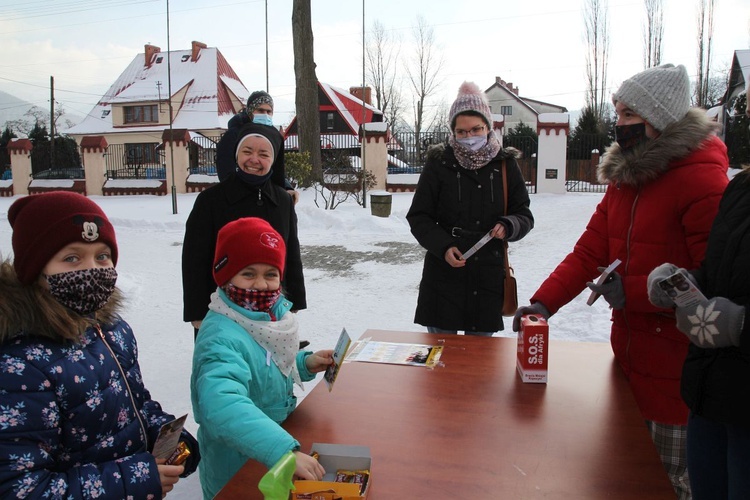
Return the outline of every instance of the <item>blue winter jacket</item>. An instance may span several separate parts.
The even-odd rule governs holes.
[[[155,459],[149,452],[162,424],[175,418],[163,411],[145,388],[137,360],[137,345],[131,327],[119,317],[113,324],[88,328],[79,344],[25,335],[7,339],[0,345],[0,498],[91,499],[162,498],[162,489]],[[183,431],[183,439],[193,443],[192,438]]]
[[[203,321],[195,343],[191,384],[191,395],[195,420],[199,425],[198,436],[201,452],[200,474],[204,497],[211,500],[248,459],[254,459],[271,468],[286,452],[300,448],[299,442],[280,426],[296,407],[292,378],[284,376],[267,354],[266,350],[252,338],[245,328],[226,316],[210,310]],[[234,311],[253,320],[270,321],[269,314],[248,311],[230,302],[221,290],[218,294]],[[307,370],[304,359],[312,353],[301,351],[296,356],[296,364],[302,381],[312,380],[316,376]],[[271,309],[276,318],[282,318],[293,306],[289,300],[282,298]]]

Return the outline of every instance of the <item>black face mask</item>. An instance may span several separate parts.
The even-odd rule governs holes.
[[[650,140],[646,135],[646,130],[645,123],[636,123],[638,124],[624,125],[615,127],[615,134],[617,143],[618,143],[623,151],[628,151],[636,146]]]

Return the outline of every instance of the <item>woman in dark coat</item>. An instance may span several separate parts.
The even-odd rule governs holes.
[[[452,132],[447,142],[430,148],[407,218],[413,235],[427,251],[420,286],[415,322],[425,326],[433,333],[456,333],[461,329],[468,334],[489,336],[503,328],[502,313],[504,273],[504,256],[503,241],[518,241],[533,228],[534,221],[524,180],[512,153],[503,149],[492,127],[491,111],[485,95],[474,83],[464,82],[450,110]],[[466,261],[462,255],[490,230],[494,238]],[[504,192],[507,192],[507,212],[504,212]],[[503,167],[506,171],[507,187],[503,181]]]
[[[271,181],[272,172],[271,166],[282,145],[279,134],[272,128],[261,124],[248,123],[241,130],[235,147],[239,168],[223,181],[199,194],[187,220],[182,259],[183,299],[184,305],[183,320],[192,323],[196,331],[207,312],[211,294],[216,290],[212,266],[216,241],[219,230],[228,222],[244,217],[257,217],[268,221],[282,236],[287,246],[286,267],[283,285],[287,298],[292,302],[294,311],[306,309],[306,297],[300,249],[297,232],[297,220],[293,199],[283,188]],[[260,148],[248,146],[255,143],[259,144]]]
[[[687,457],[690,482],[694,500],[713,498],[746,498],[750,490],[750,362],[750,323],[746,315],[750,302],[750,171],[746,170],[736,175],[729,184],[723,196],[709,236],[705,259],[700,269],[692,271],[689,277],[695,280],[706,299],[687,307],[676,307],[675,312],[677,326],[691,341],[682,372],[681,394],[690,411],[687,430]],[[658,282],[679,269],[673,264],[662,264],[649,275],[649,299],[659,307],[674,307],[670,298],[658,289]]]

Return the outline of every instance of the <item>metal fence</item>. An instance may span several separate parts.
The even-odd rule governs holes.
[[[192,138],[189,148],[190,174],[217,175],[216,158],[216,149],[221,136],[209,136],[197,135]]]
[[[140,143],[136,144],[110,144],[105,154],[107,174],[107,179],[166,179],[166,172],[163,149],[157,149],[158,143]]]
[[[597,174],[597,167],[602,154],[612,140],[600,134],[579,134],[569,138],[567,146],[566,177],[566,189],[570,192],[605,192],[607,185],[598,183]]]
[[[425,163],[425,155],[427,150],[430,146],[444,142],[448,139],[449,132],[427,132],[418,134],[411,132],[400,132],[394,134],[389,146],[389,154],[398,161],[391,166],[391,173],[420,173]]]

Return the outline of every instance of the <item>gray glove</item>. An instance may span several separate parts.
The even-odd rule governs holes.
[[[624,308],[625,304],[625,294],[621,276],[614,271],[605,282],[599,285],[594,282],[587,282],[588,289],[600,294],[609,304],[613,309],[618,310]],[[607,268],[601,267],[597,267],[599,272],[602,272]]]
[[[512,325],[513,331],[518,332],[520,329],[520,322],[523,315],[534,314],[543,317],[546,321],[551,315],[547,308],[540,302],[536,302],[528,306],[519,307],[514,315]]]
[[[723,297],[716,297],[688,307],[677,307],[675,311],[678,329],[686,335],[693,344],[703,348],[715,348],[733,346],[739,346],[741,333],[744,324],[745,314],[745,307],[738,305]]]
[[[660,287],[660,282],[681,270],[697,288],[698,284],[693,274],[683,268],[679,268],[672,264],[668,263],[664,263],[653,270],[649,275],[647,279],[647,283],[649,300],[654,306],[664,308],[672,308],[675,304],[671,297]]]
[[[654,306],[662,308],[672,308],[675,304],[671,297],[660,287],[659,282],[667,278],[677,272],[680,268],[670,263],[665,263],[652,270],[647,279],[648,294],[649,300]]]

